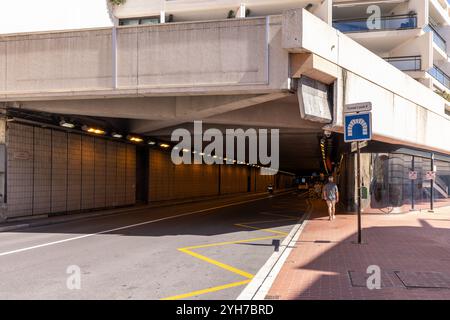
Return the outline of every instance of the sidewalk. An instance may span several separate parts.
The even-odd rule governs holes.
[[[314,203],[312,213],[305,227],[268,293],[265,299],[439,299],[450,299],[450,207],[436,209],[435,213],[419,212],[392,215],[380,213],[362,215],[363,232],[362,230],[363,244],[353,244],[357,239],[357,216],[352,213],[339,213],[334,221],[328,221],[325,205],[319,201]],[[369,265],[378,265],[381,270],[381,290],[369,290],[366,285],[367,269]]]

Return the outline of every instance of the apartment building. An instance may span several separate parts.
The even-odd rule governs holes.
[[[450,92],[450,70],[449,49],[447,43],[450,39],[450,6],[446,0],[365,0],[250,0],[246,1],[232,0],[209,1],[205,0],[157,0],[153,1],[137,0],[127,0],[124,4],[114,7],[114,16],[118,25],[131,25],[165,23],[251,17],[281,14],[285,9],[302,8],[306,9],[362,45],[385,59],[392,64],[429,88],[441,92]],[[381,18],[377,21],[373,19],[377,14]]]

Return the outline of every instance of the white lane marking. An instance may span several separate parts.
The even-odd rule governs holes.
[[[203,209],[189,212],[181,214],[143,222],[134,224],[111,229],[89,234],[79,236],[42,244],[0,253],[0,257],[13,254],[31,250],[49,246],[63,243],[77,240],[102,234],[113,232],[136,227],[144,225],[158,222],[198,213],[210,211],[241,204],[263,200],[269,198],[267,197],[262,198],[247,200],[223,205],[210,208]],[[285,194],[286,193],[281,193],[276,195],[276,196]]]

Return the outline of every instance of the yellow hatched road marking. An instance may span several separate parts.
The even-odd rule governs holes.
[[[284,219],[269,220],[255,221],[249,221],[237,223],[240,224],[244,225],[255,224],[259,224],[272,222],[289,221],[298,220],[298,218],[288,218]]]
[[[214,287],[195,291],[184,294],[169,297],[161,299],[162,300],[175,300],[187,298],[203,294],[219,291],[230,288],[240,286],[247,284],[252,280],[250,279],[242,281],[238,282],[235,282],[227,284]]]
[[[269,213],[260,213],[263,214],[290,218],[288,219],[278,219],[274,220],[258,221],[235,224],[236,226],[263,231],[275,234],[274,236],[270,236],[223,242],[207,244],[178,248],[178,250],[182,252],[231,272],[247,278],[247,280],[227,284],[205,289],[195,291],[187,293],[164,298],[161,300],[176,300],[218,291],[242,285],[249,283],[254,276],[247,272],[197,253],[191,250],[195,249],[226,245],[244,243],[279,238],[289,235],[288,233],[270,229],[267,229],[250,226],[247,224],[254,224],[284,221],[297,220],[300,218],[295,216],[273,214]]]
[[[264,231],[272,233],[281,235],[286,236],[288,235],[288,233],[274,230],[270,229],[269,229],[254,227],[242,224],[234,224],[237,226],[253,229],[258,230]]]
[[[181,250],[185,249],[189,250],[194,249],[211,247],[216,246],[220,246],[234,244],[244,243],[248,242],[264,240],[276,238],[279,238],[279,236],[268,236],[264,237],[254,238],[249,239],[232,241],[216,243],[207,244],[180,248],[177,250]]]
[[[221,268],[234,273],[250,279],[253,278],[253,275],[249,273],[236,268],[226,264],[213,259],[207,257],[187,249],[177,249],[180,251],[202,260],[217,266]]]
[[[300,217],[292,216],[291,215],[277,214],[266,212],[261,212],[259,213],[263,215],[276,216],[290,218],[297,220],[301,218]]]

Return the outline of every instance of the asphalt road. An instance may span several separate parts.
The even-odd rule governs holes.
[[[84,219],[60,224],[0,234],[0,299],[225,299],[235,299],[274,251],[277,239],[282,241],[306,210],[306,204],[302,197],[289,193],[259,200],[234,204],[229,200],[217,200],[159,208],[145,209],[116,215]]]

